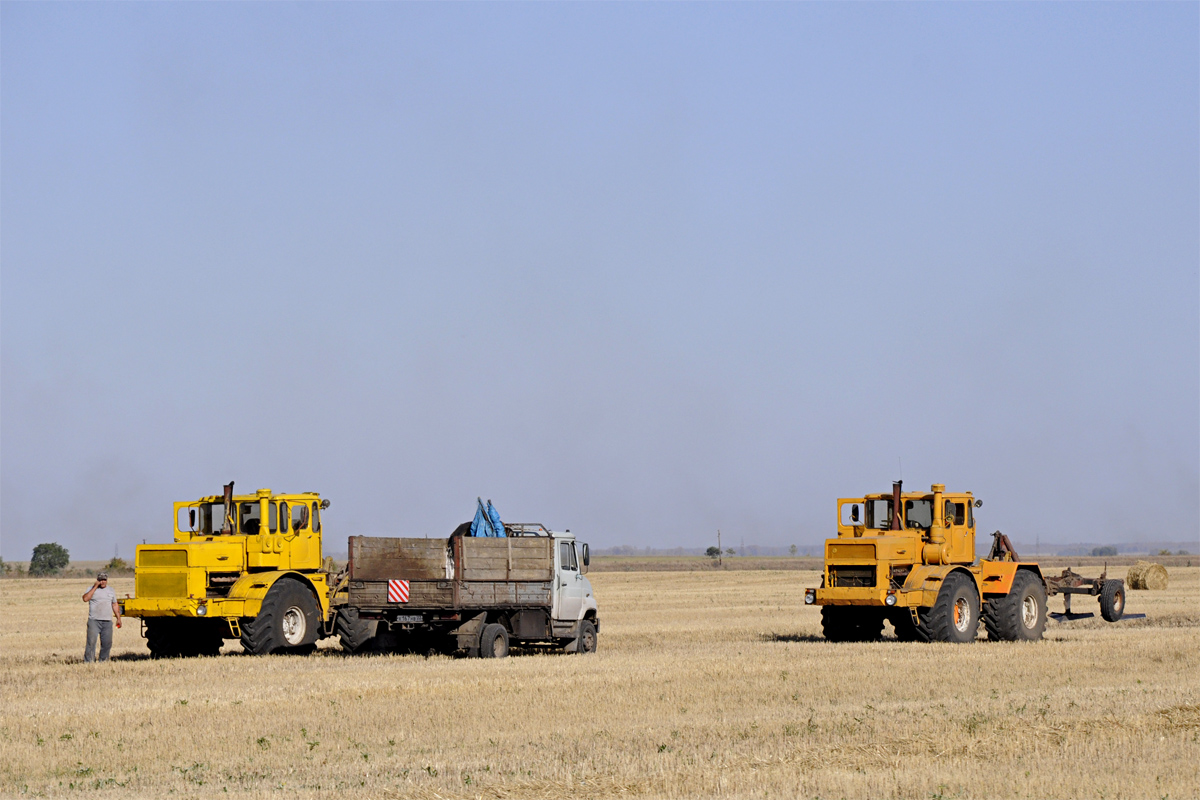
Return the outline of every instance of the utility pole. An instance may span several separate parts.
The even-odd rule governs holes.
[[[721,542],[721,533],[719,528],[717,532],[718,538],[718,565],[723,567],[723,552]]]

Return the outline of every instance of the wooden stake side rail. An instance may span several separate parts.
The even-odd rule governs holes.
[[[550,607],[554,580],[553,541],[550,537],[460,538],[455,542],[459,550],[458,565],[449,539],[373,537],[349,537],[349,604],[361,608],[449,609],[481,607]],[[387,603],[387,580],[408,580],[410,585],[408,603]]]

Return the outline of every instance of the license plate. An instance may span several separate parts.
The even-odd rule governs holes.
[[[423,615],[413,615],[397,615],[394,620],[397,623],[423,623]]]

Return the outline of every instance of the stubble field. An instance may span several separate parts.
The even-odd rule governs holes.
[[[247,657],[231,642],[220,658],[150,661],[135,620],[116,633],[112,663],[83,665],[86,581],[57,579],[0,581],[0,794],[37,796],[458,797],[986,797],[1187,798],[1200,791],[1200,568],[1177,567],[1166,592],[1131,592],[1127,611],[1147,613],[1145,621],[1050,623],[1045,641],[1034,644],[925,645],[912,643],[831,644],[820,640],[818,611],[802,606],[803,588],[818,581],[812,571],[592,572],[602,622],[599,652],[593,656],[529,655],[494,661],[406,656],[345,657],[329,642],[309,657]],[[119,596],[132,591],[132,578],[114,580]]]

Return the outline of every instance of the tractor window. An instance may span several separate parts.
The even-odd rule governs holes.
[[[303,504],[292,507],[291,512],[291,531],[299,531],[303,508]]]
[[[930,528],[932,524],[932,500],[910,500],[905,502],[905,517],[908,528]]]
[[[968,527],[974,528],[975,524],[973,516],[973,509],[971,504],[967,502],[966,506],[967,522]]]
[[[268,503],[268,529],[270,533],[277,533],[277,508],[275,503]],[[286,504],[281,504],[284,510],[283,512],[286,516]]]
[[[874,500],[867,503],[867,517],[866,526],[873,529],[884,530],[890,528],[891,522],[892,504],[892,500]]]
[[[202,535],[214,535],[222,533],[225,516],[225,508],[223,503],[208,503],[199,505],[198,512],[197,528]]]
[[[964,525],[966,513],[964,503],[954,503],[947,501],[945,505],[945,510],[944,514],[946,519],[952,521],[954,525]]]
[[[321,529],[319,511],[319,506],[317,502],[313,502],[311,506],[311,519],[310,523],[311,529],[314,533],[319,533]]]
[[[260,503],[256,502],[240,503],[240,522],[239,529],[245,535],[258,535],[260,532],[261,514]]]

